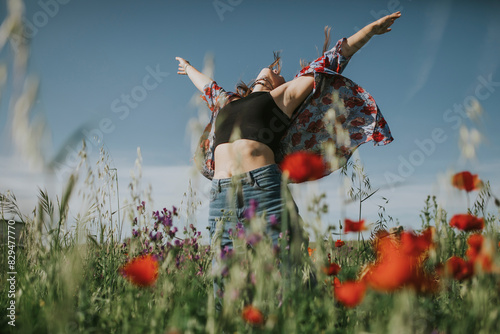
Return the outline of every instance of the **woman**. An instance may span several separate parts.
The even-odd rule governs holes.
[[[290,224],[294,224],[297,213],[284,210],[285,205],[281,196],[281,172],[277,164],[286,153],[301,150],[324,152],[324,144],[333,141],[338,155],[348,159],[354,149],[362,143],[373,140],[377,144],[386,144],[393,140],[389,130],[372,97],[361,88],[340,74],[352,55],[360,49],[372,36],[386,33],[401,13],[397,12],[382,18],[368,25],[350,37],[340,40],[335,47],[307,66],[293,80],[286,82],[280,74],[279,58],[269,67],[262,69],[251,86],[238,85],[238,93],[227,92],[217,85],[212,79],[201,73],[183,58],[175,57],[179,64],[178,74],[187,75],[196,87],[200,90],[212,113],[211,121],[200,141],[199,153],[195,160],[205,176],[212,180],[209,226],[211,235],[215,232],[217,221],[223,220],[223,232],[220,245],[222,249],[231,249],[233,245],[230,234],[243,226],[239,224],[254,215],[265,215],[268,222],[267,232],[276,245],[281,230],[280,225],[284,213],[290,214]],[[349,143],[340,143],[331,132],[326,115],[335,97],[344,103],[346,113],[337,115],[336,120],[349,134]],[[332,166],[325,174],[336,168]]]
[[[200,142],[200,154],[195,158],[203,174],[212,180],[210,211],[210,234],[214,234],[217,218],[222,218],[224,212],[227,218],[223,231],[221,247],[233,247],[229,234],[251,209],[258,215],[265,213],[269,222],[269,232],[273,242],[277,242],[284,205],[281,199],[281,172],[276,164],[286,153],[299,150],[322,151],[321,145],[332,140],[332,135],[325,123],[325,115],[333,98],[331,92],[323,87],[327,82],[343,101],[348,113],[336,117],[349,132],[349,145],[336,145],[336,150],[347,160],[355,148],[365,142],[372,140],[377,144],[386,144],[393,140],[389,130],[372,97],[361,88],[340,74],[352,55],[358,51],[373,36],[389,32],[394,21],[402,15],[398,12],[386,16],[368,25],[350,37],[340,40],[336,46],[301,71],[293,80],[286,82],[280,74],[279,58],[269,67],[262,69],[250,89],[243,84],[238,87],[239,93],[226,92],[210,78],[201,73],[184,59],[176,56],[179,63],[178,74],[187,75],[200,91],[212,112],[212,118]],[[367,119],[373,126],[367,130]],[[332,166],[325,174],[336,168]],[[235,186],[237,191],[230,192]]]

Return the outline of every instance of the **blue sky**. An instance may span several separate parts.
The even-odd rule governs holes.
[[[198,116],[198,108],[189,102],[197,91],[186,77],[177,75],[176,55],[185,58],[201,70],[206,54],[212,54],[215,60],[214,80],[230,91],[239,80],[249,81],[272,61],[272,51],[282,51],[284,78],[290,81],[300,68],[299,59],[314,60],[322,46],[324,25],[332,26],[332,43],[355,32],[384,13],[401,10],[403,15],[388,34],[374,37],[352,60],[343,74],[362,86],[374,96],[391,128],[395,141],[385,147],[361,146],[359,153],[373,186],[383,188],[379,194],[389,198],[388,210],[404,225],[415,226],[426,194],[438,193],[447,209],[459,211],[464,199],[458,195],[450,195],[438,186],[450,171],[470,170],[491,181],[493,191],[500,196],[500,135],[497,129],[500,122],[500,76],[498,67],[500,56],[500,4],[496,1],[262,1],[234,0],[206,1],[42,0],[27,2],[26,19],[32,40],[28,72],[40,78],[40,85],[33,114],[45,117],[51,140],[44,149],[48,162],[63,150],[70,137],[82,137],[100,127],[106,130],[101,139],[112,158],[111,165],[119,170],[120,184],[125,196],[130,171],[135,163],[137,147],[142,150],[144,182],[151,182],[157,207],[179,205],[190,179],[200,191],[203,204],[198,217],[206,216],[206,190],[208,182],[196,177],[189,169],[191,156],[188,121]],[[58,186],[45,184],[55,179],[29,170],[16,160],[9,136],[8,102],[5,98],[0,101],[3,136],[0,190],[11,189],[18,197],[25,211],[31,211],[36,200],[37,184],[57,191]],[[338,216],[339,177],[337,173],[319,182],[294,187],[300,207],[306,208],[308,199],[301,194],[323,190],[329,193],[333,222]],[[477,150],[476,161],[463,161],[458,143],[460,125],[478,129],[483,139]],[[484,112],[478,124],[459,112],[471,102],[473,97],[480,102]],[[372,207],[366,207],[367,219],[375,220],[378,201],[374,197]],[[0,54],[3,63],[10,60],[12,52],[4,49]],[[0,19],[5,15],[5,0],[0,3]],[[88,141],[89,151],[97,152],[98,146]],[[358,216],[355,207],[347,215]],[[394,179],[401,183],[395,188]]]

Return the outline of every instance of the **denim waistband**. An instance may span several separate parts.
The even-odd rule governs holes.
[[[212,184],[219,186],[231,185],[236,182],[246,183],[248,184],[252,184],[254,180],[266,175],[281,175],[281,171],[277,164],[270,164],[241,174],[235,175],[229,178],[215,179],[212,180]]]

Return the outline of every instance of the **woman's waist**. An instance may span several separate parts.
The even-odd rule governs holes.
[[[245,139],[240,139],[231,143],[227,143],[218,145],[215,151],[215,169],[214,178],[219,179],[228,178],[270,165],[276,164],[273,151],[266,145],[256,141]]]
[[[271,164],[253,169],[249,171],[238,174],[235,174],[230,177],[224,178],[212,178],[212,184],[218,187],[232,187],[236,184],[246,184],[253,185],[256,181],[260,182],[261,180],[276,179],[278,183],[281,181],[282,173],[278,165],[276,164]]]

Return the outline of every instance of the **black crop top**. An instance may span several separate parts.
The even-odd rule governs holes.
[[[254,92],[243,98],[233,101],[229,103],[219,110],[215,126],[215,147],[221,144],[230,142],[231,136],[234,130],[240,130],[240,134],[234,139],[245,139],[254,140],[267,145],[276,154],[281,139],[285,133],[290,123],[290,119],[276,104],[270,92]]]

